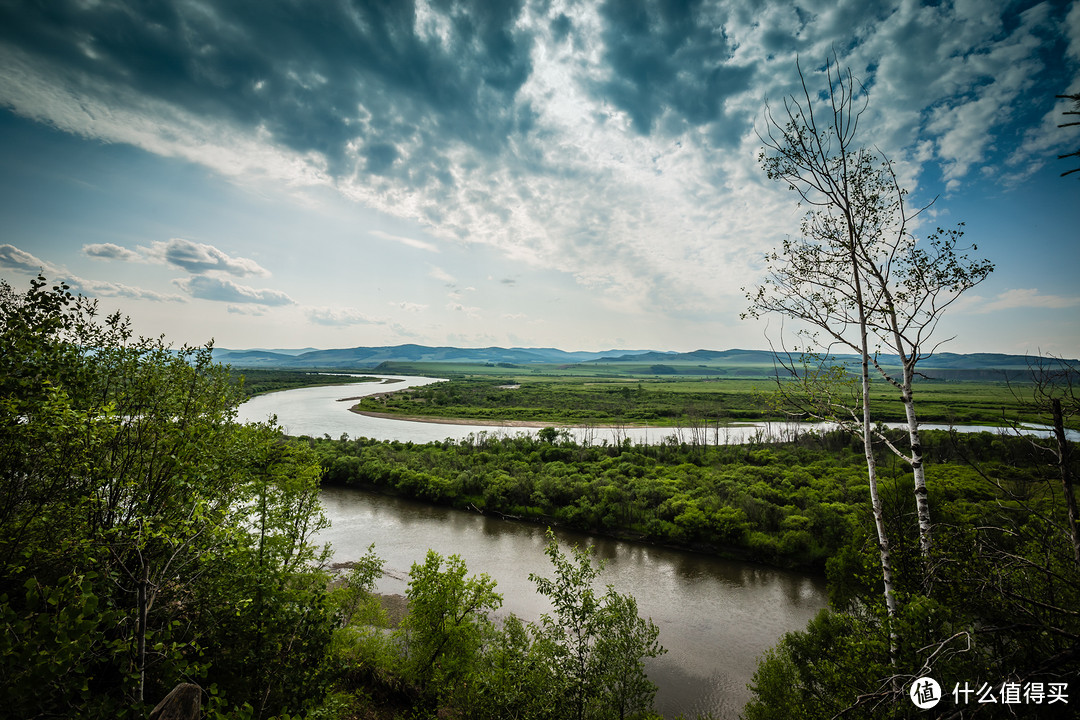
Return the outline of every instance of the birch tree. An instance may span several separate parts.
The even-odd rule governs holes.
[[[766,255],[768,273],[762,285],[748,293],[751,317],[774,312],[804,323],[810,330],[799,330],[804,357],[828,357],[831,348],[838,344],[857,352],[860,358],[859,389],[854,405],[846,405],[824,392],[823,413],[857,432],[862,437],[880,558],[886,608],[890,618],[895,617],[897,608],[893,584],[890,540],[878,486],[870,402],[869,298],[865,271],[860,261],[861,249],[882,232],[891,216],[882,175],[872,153],[856,147],[857,129],[866,105],[865,93],[857,94],[853,76],[827,64],[828,94],[823,102],[814,102],[800,67],[803,95],[787,97],[779,117],[766,107],[767,126],[759,161],[770,179],[786,183],[810,209],[803,220],[800,237],[784,239],[781,251]],[[791,374],[809,388],[822,375],[802,372],[789,364]]]
[[[868,318],[868,327],[880,345],[896,354],[901,365],[898,377],[874,357],[874,364],[882,378],[899,390],[905,412],[909,442],[906,452],[883,438],[893,452],[906,461],[912,468],[921,552],[924,558],[929,558],[932,542],[932,528],[918,420],[915,407],[913,384],[917,374],[917,363],[931,356],[943,340],[935,340],[934,335],[944,311],[966,291],[984,280],[993,269],[992,262],[969,257],[967,250],[977,250],[976,246],[962,246],[963,224],[953,229],[939,229],[920,244],[906,229],[903,207],[903,195],[891,167],[886,161],[883,169],[886,180],[892,184],[899,222],[891,238],[883,237],[877,242],[863,245],[860,249],[860,261],[869,280],[871,308]]]
[[[913,387],[919,362],[931,356],[944,341],[934,337],[944,312],[966,291],[984,280],[993,269],[992,263],[969,256],[977,247],[963,245],[963,223],[952,229],[939,229],[922,242],[910,230],[911,223],[927,206],[911,209],[891,161],[881,153],[856,146],[857,125],[868,100],[849,72],[845,74],[828,64],[828,106],[815,108],[803,75],[803,98],[788,98],[779,121],[767,110],[768,130],[760,160],[769,178],[787,183],[811,209],[803,221],[801,239],[785,241],[782,252],[768,255],[769,274],[764,285],[751,295],[752,312],[778,312],[801,321],[824,334],[823,359],[837,346],[854,352],[883,379],[898,390],[904,406],[908,437],[908,449],[899,448],[880,433],[878,437],[911,467],[921,554],[928,559],[932,543],[932,525]],[[860,403],[864,417],[860,429],[869,452],[874,426],[869,421],[869,371],[860,375],[867,386]],[[813,333],[804,333],[804,352],[822,349]],[[898,357],[899,374],[881,360],[881,352]],[[810,386],[825,372],[802,373],[803,386]]]

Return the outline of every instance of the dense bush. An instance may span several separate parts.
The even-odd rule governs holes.
[[[551,432],[544,438],[525,435],[498,438],[480,435],[465,440],[423,444],[326,438],[307,440],[322,460],[323,481],[413,497],[440,504],[490,511],[531,520],[748,557],[766,562],[824,570],[826,561],[847,544],[858,526],[867,526],[869,500],[861,448],[840,433],[804,437],[797,442],[724,446],[662,445],[579,446]],[[1017,488],[1033,483],[1034,453],[1026,441],[984,433],[954,438],[943,432],[928,432],[925,446],[937,462],[928,468],[933,500],[954,501],[970,515],[991,496],[991,486],[961,458],[976,453]],[[909,512],[906,467],[884,452],[881,457],[883,484],[893,514],[899,517]]]
[[[94,305],[40,279],[24,295],[0,284],[0,645],[0,708],[11,717],[141,717],[180,680],[203,684],[212,713],[232,708],[258,719],[320,703],[327,681],[325,658],[335,619],[326,600],[326,576],[317,569],[318,553],[308,540],[323,523],[318,497],[319,465],[307,447],[283,442],[276,427],[233,424],[234,407],[242,397],[224,369],[211,363],[210,348],[173,350],[158,340],[135,339],[119,315],[98,319]]]

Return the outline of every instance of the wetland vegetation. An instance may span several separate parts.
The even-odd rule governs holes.
[[[616,424],[670,427],[768,420],[788,420],[799,417],[799,407],[781,403],[775,379],[763,370],[757,378],[729,378],[710,373],[708,368],[686,367],[678,377],[634,375],[621,366],[601,367],[603,374],[582,374],[580,367],[564,368],[549,366],[529,369],[442,367],[430,363],[422,369],[430,375],[450,378],[446,382],[363,399],[353,407],[357,412],[376,412],[402,417],[534,422],[559,425]],[[1049,415],[1033,411],[1024,401],[1024,381],[1007,381],[1003,370],[998,381],[918,380],[921,420],[925,423],[994,426],[1017,422],[1048,423]],[[881,381],[872,384],[871,396],[876,421],[901,423],[905,418],[904,408],[896,389]]]

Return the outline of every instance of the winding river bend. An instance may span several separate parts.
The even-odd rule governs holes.
[[[711,713],[716,718],[735,719],[750,695],[747,689],[759,656],[787,631],[801,629],[827,602],[824,581],[814,576],[654,546],[593,537],[570,531],[559,531],[560,543],[590,545],[607,565],[600,581],[637,598],[640,613],[656,622],[666,654],[648,663],[649,676],[659,687],[655,708],[667,717]],[[380,592],[404,594],[411,563],[422,561],[428,548],[462,556],[472,574],[486,572],[496,581],[505,601],[500,613],[512,613],[531,621],[550,609],[528,578],[530,573],[550,575],[550,564],[543,552],[546,528],[342,488],[325,488],[321,498],[331,526],[318,539],[331,544],[336,562],[358,559],[373,542],[387,572],[377,587]],[[468,436],[472,433],[515,434],[533,429],[415,422],[369,417],[350,412],[348,398],[440,382],[435,378],[381,376],[383,382],[304,388],[257,396],[240,407],[238,421],[265,421],[272,414],[291,435],[368,437],[421,443]],[[673,430],[644,429],[612,431],[599,428],[575,433],[577,441],[614,442],[629,436],[632,442],[658,442]],[[720,441],[736,442],[760,431],[757,426],[728,432]]]
[[[757,658],[785,632],[802,628],[827,602],[823,580],[808,575],[653,546],[591,537],[571,531],[558,531],[559,543],[594,547],[596,556],[607,563],[600,581],[636,598],[641,616],[650,617],[660,629],[660,641],[669,652],[648,664],[649,677],[659,686],[655,708],[668,719],[682,713],[691,718],[710,711],[717,718],[734,719],[750,696],[746,686],[753,674]],[[333,546],[335,561],[360,558],[372,542],[385,564],[385,575],[378,585],[379,592],[404,594],[411,563],[422,562],[427,549],[462,555],[471,574],[488,573],[505,599],[500,613],[512,612],[525,619],[535,620],[550,608],[528,579],[530,572],[551,577],[551,566],[543,551],[546,541],[543,528],[344,488],[325,488],[321,497],[331,525],[318,539]]]
[[[787,631],[801,629],[828,601],[822,578],[659,547],[597,538],[562,530],[559,542],[591,545],[607,564],[602,581],[636,597],[641,615],[651,617],[660,628],[660,640],[669,653],[649,663],[649,675],[659,686],[655,707],[667,717],[712,713],[716,718],[735,719],[749,696],[747,688],[759,656]],[[485,572],[495,579],[504,598],[503,610],[533,621],[548,609],[528,579],[529,573],[551,574],[544,552],[544,528],[340,488],[326,488],[321,497],[331,525],[319,538],[332,545],[336,562],[358,559],[373,542],[388,572],[379,585],[380,592],[404,594],[410,564],[422,561],[428,548],[464,557],[471,573]],[[473,433],[513,434],[536,431],[517,427],[444,424],[369,417],[350,412],[348,398],[440,382],[438,378],[381,376],[382,382],[295,389],[256,397],[239,407],[238,421],[266,421],[272,414],[290,435],[367,437],[420,443],[464,438]],[[659,442],[674,432],[671,428],[595,429],[574,431],[574,439],[598,444],[627,438],[636,443]],[[792,433],[791,426],[759,424],[725,430],[707,441],[742,442],[757,434],[774,436]],[[966,427],[963,431],[994,430],[998,428]]]
[[[383,382],[311,387],[270,393],[252,398],[239,407],[237,420],[241,422],[261,422],[274,415],[287,434],[337,438],[344,433],[350,436],[421,443],[442,441],[448,438],[463,439],[469,435],[483,432],[495,435],[513,435],[524,432],[536,433],[535,429],[498,425],[450,424],[365,416],[350,411],[354,399],[363,396],[427,385],[444,381],[438,377],[367,376],[379,378]],[[616,443],[628,438],[632,443],[658,443],[673,435],[678,439],[691,440],[692,430],[668,427],[571,428],[570,432],[575,441],[593,444]],[[701,442],[738,443],[760,436],[783,439],[824,425],[789,423],[749,423],[702,433]],[[1000,431],[996,426],[955,426],[959,432]],[[1050,430],[1034,426],[1024,431],[1037,436],[1050,437]],[[1067,430],[1067,436],[1072,442],[1080,441],[1080,432]],[[922,423],[922,429],[949,429],[949,426]],[[893,427],[902,427],[897,423],[887,423]]]

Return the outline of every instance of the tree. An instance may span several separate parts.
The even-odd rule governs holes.
[[[858,353],[862,359],[862,434],[869,453],[873,428],[869,404],[869,363],[880,377],[899,391],[905,410],[909,443],[905,451],[878,432],[877,437],[912,468],[921,555],[928,560],[932,543],[932,527],[913,384],[919,362],[931,356],[944,341],[933,338],[944,312],[966,291],[983,281],[994,268],[991,262],[971,258],[962,244],[963,224],[953,229],[939,229],[922,242],[908,228],[925,207],[909,211],[906,190],[901,188],[891,161],[879,152],[856,147],[857,126],[868,101],[864,91],[858,100],[853,76],[833,71],[831,62],[826,67],[831,122],[822,126],[803,77],[803,98],[785,101],[785,115],[778,122],[767,109],[768,133],[760,159],[769,178],[785,182],[811,207],[802,225],[802,238],[784,242],[783,251],[767,256],[770,272],[763,286],[750,295],[753,313],[780,312],[825,333],[825,358],[836,344]],[[898,376],[879,357],[882,351],[896,356],[901,366]],[[804,387],[831,376],[821,372],[804,377]],[[817,338],[809,335],[811,353]]]
[[[642,659],[657,657],[665,652],[658,642],[659,629],[650,621],[638,617],[636,601],[630,595],[621,595],[610,585],[602,597],[598,597],[593,586],[603,567],[595,566],[588,551],[574,547],[572,560],[561,552],[553,532],[549,528],[545,552],[554,566],[555,578],[530,575],[540,594],[549,598],[554,612],[541,617],[542,635],[552,646],[555,664],[554,677],[561,679],[559,692],[554,697],[562,697],[567,706],[555,715],[580,720],[599,718],[624,718],[645,712],[650,708],[656,689],[646,676]]]
[[[867,103],[865,92],[860,98],[850,70],[845,75],[827,63],[827,99],[822,109],[813,100],[800,66],[803,96],[785,98],[783,115],[778,119],[766,108],[767,130],[759,160],[770,179],[784,182],[811,207],[803,220],[801,237],[784,241],[781,252],[766,255],[769,272],[763,284],[747,295],[751,303],[749,314],[755,317],[771,311],[796,319],[825,334],[824,342],[812,331],[799,331],[807,344],[804,357],[824,349],[824,360],[834,343],[851,349],[860,355],[860,390],[855,406],[841,406],[847,416],[838,411],[827,386],[824,392],[826,414],[856,431],[862,437],[878,544],[886,607],[890,618],[896,615],[890,540],[885,524],[873,450],[873,428],[870,410],[869,304],[867,294],[867,277],[861,262],[862,246],[876,242],[881,235],[906,224],[901,197],[891,196],[889,176],[873,153],[856,147],[858,123]],[[811,389],[829,372],[800,372],[789,363],[790,374]]]
[[[874,357],[874,364],[883,379],[899,390],[906,416],[910,448],[906,453],[881,436],[893,452],[908,462],[912,469],[919,526],[920,549],[924,559],[929,558],[932,541],[931,522],[918,420],[915,408],[913,386],[918,362],[931,356],[943,341],[935,342],[933,336],[943,313],[966,291],[983,281],[994,268],[989,261],[970,258],[960,243],[964,234],[961,225],[953,229],[938,228],[923,244],[902,230],[882,242],[863,245],[860,260],[870,280],[870,300],[872,311],[868,317],[868,327],[882,345],[896,354],[901,362],[901,372],[898,379]],[[888,172],[893,181],[894,195],[902,200],[903,191],[899,190],[890,166]]]
[[[445,559],[433,550],[429,550],[423,564],[413,563],[408,589],[409,613],[402,625],[405,640],[408,674],[419,686],[422,692],[449,700],[471,672],[490,629],[489,611],[499,609],[503,597],[494,591],[495,583],[487,574],[466,578],[467,568],[460,555],[451,555]]]
[[[1080,397],[1076,390],[1076,384],[1080,379],[1080,369],[1064,358],[1040,357],[1028,362],[1031,379],[1030,399],[1021,396],[1022,390],[1014,388],[1014,396],[1043,416],[1050,416],[1052,423],[1053,445],[1037,443],[1037,447],[1053,455],[1061,483],[1068,521],[1068,535],[1070,539],[1076,564],[1080,569],[1080,518],[1073,483],[1073,462],[1072,443],[1067,439],[1065,422],[1080,417]]]
[[[258,715],[273,714],[287,706],[298,709],[320,688],[311,672],[297,676],[288,669],[319,668],[328,631],[321,603],[326,584],[309,537],[320,527],[317,459],[306,449],[283,441],[277,427],[235,425],[234,411],[244,394],[211,359],[210,347],[173,349],[161,339],[135,338],[119,312],[99,320],[96,304],[38,277],[25,294],[0,283],[0,576],[0,614],[5,625],[0,655],[5,681],[0,700],[12,714],[105,714],[162,696],[181,679],[201,679],[212,662],[220,695],[256,706]],[[267,670],[285,647],[296,668]],[[59,644],[66,649],[44,657],[37,649]]]
[[[1080,114],[1080,93],[1073,94],[1059,95],[1055,96],[1059,99],[1071,100],[1073,103],[1073,110],[1062,111],[1064,115],[1076,115]],[[1059,155],[1057,159],[1062,159],[1080,156],[1080,150],[1065,154]],[[1057,125],[1061,128],[1080,125],[1080,121],[1076,122],[1068,122]],[[1075,168],[1061,173],[1061,177],[1080,171],[1080,168]]]

